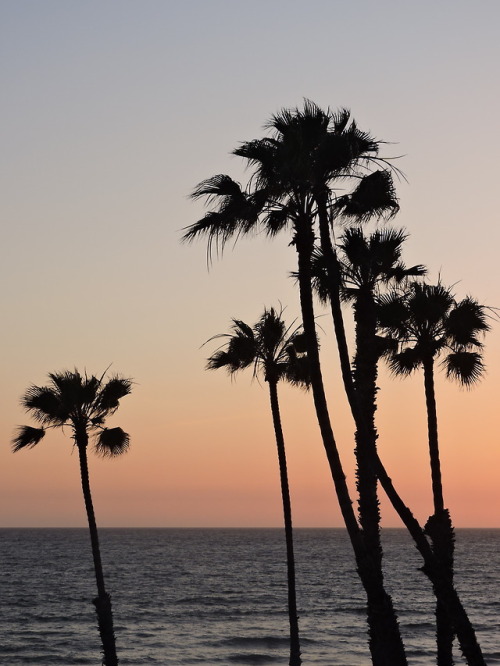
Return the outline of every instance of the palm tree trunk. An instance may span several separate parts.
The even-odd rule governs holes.
[[[87,455],[88,437],[87,431],[83,428],[75,433],[75,440],[79,455],[82,488],[83,492],[88,521],[98,596],[93,600],[96,610],[98,621],[98,626],[103,649],[103,665],[108,666],[118,666],[118,662],[113,624],[111,599],[105,588],[96,521],[90,489]]]
[[[432,583],[435,596],[442,605],[448,619],[453,627],[458,639],[461,650],[469,666],[487,666],[472,625],[449,576],[449,572],[442,562],[437,558],[425,536],[425,532],[397,492],[377,453],[372,457],[372,463],[386,495],[413,539],[424,561],[423,571]]]
[[[444,506],[438,437],[437,411],[434,384],[434,361],[431,356],[423,362],[424,381],[428,427],[428,437],[431,473],[434,508],[434,515],[430,517],[425,527],[425,531],[431,538],[434,553],[446,569],[450,580],[453,582],[454,572],[454,532],[449,512]],[[454,666],[453,647],[454,632],[441,602],[438,599],[436,607],[436,624],[437,666]]]
[[[382,558],[382,549],[380,537],[380,511],[377,490],[378,480],[370,461],[369,451],[376,451],[377,434],[375,426],[377,365],[378,357],[376,346],[376,318],[374,301],[369,293],[360,293],[354,305],[356,332],[356,352],[354,366],[354,380],[356,391],[366,426],[366,433],[356,427],[356,438],[357,482],[359,501],[359,515],[367,546],[375,562],[381,583],[383,585]]]
[[[354,551],[358,573],[367,594],[370,637],[369,645],[374,666],[405,666],[407,662],[400,637],[397,619],[390,629],[385,619],[394,614],[390,598],[380,585],[374,561],[366,546],[362,532],[356,519],[330,421],[322,377],[315,325],[311,279],[311,257],[314,238],[312,230],[305,223],[296,229],[295,243],[298,255],[298,267],[300,298],[305,339],[310,368],[312,390],[317,417],[340,508]]]
[[[438,440],[438,433],[437,414],[434,385],[434,363],[432,357],[424,361],[424,379],[428,429],[428,438],[431,472],[432,488],[434,507],[434,514],[438,515],[442,513],[444,509],[444,504]]]
[[[377,363],[378,359],[375,352],[376,319],[372,298],[366,303],[359,303],[357,310],[356,342],[357,358],[355,373],[356,381],[356,392],[354,386],[340,300],[341,273],[339,263],[331,241],[326,198],[324,192],[317,195],[321,247],[329,268],[327,275],[333,323],[336,336],[343,382],[356,425],[357,484],[359,500],[359,514],[366,548],[370,554],[372,573],[364,572],[372,578],[371,584],[376,590],[374,597],[378,603],[368,599],[368,621],[370,628],[370,644],[373,648],[372,653],[376,650],[375,641],[382,641],[384,645],[386,663],[407,664],[404,646],[391,596],[385,591],[382,567],[382,548],[380,538],[380,515],[377,491],[377,477],[370,462],[369,451],[375,452],[377,435],[374,423]],[[359,409],[363,414],[364,427],[360,427]]]
[[[301,666],[300,646],[296,594],[296,584],[291,507],[284,438],[282,429],[276,381],[268,379],[272,415],[278,454],[282,500],[283,505],[287,559],[288,599],[288,607],[290,630],[290,653],[289,666]]]

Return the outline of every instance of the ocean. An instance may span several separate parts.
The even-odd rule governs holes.
[[[282,529],[123,529],[100,529],[101,550],[107,586],[112,597],[118,654],[121,666],[157,665],[166,666],[267,665],[284,666],[288,665],[288,630],[285,549],[284,534]],[[89,537],[86,529],[0,529],[0,661],[1,665],[35,664],[42,666],[100,665],[100,647],[92,598],[96,593]],[[295,534],[297,589],[303,665],[326,666],[369,666],[364,594],[355,571],[349,542],[344,529],[296,529]],[[500,529],[457,529],[456,534],[456,586],[474,625],[488,665],[500,664]],[[433,597],[427,578],[420,572],[421,561],[405,530],[383,529],[387,586],[394,600],[411,666],[431,666],[435,661]],[[464,663],[457,648],[457,664]]]

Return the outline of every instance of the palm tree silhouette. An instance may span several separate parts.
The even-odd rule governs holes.
[[[297,607],[291,505],[284,438],[281,421],[277,386],[280,381],[287,381],[292,384],[307,388],[309,384],[309,369],[306,355],[302,351],[303,340],[301,331],[286,325],[282,317],[283,310],[265,309],[258,322],[252,327],[240,320],[232,319],[231,334],[219,334],[209,340],[224,338],[227,344],[209,357],[206,368],[211,370],[225,368],[231,374],[252,366],[254,377],[262,373],[268,385],[271,409],[277,447],[284,518],[287,558],[288,598],[288,607],[290,630],[290,666],[300,666],[301,662]]]
[[[383,581],[382,562],[382,548],[380,540],[380,514],[377,490],[377,477],[370,458],[376,453],[378,435],[375,423],[378,365],[380,355],[383,350],[381,337],[376,334],[378,326],[376,308],[377,301],[381,293],[393,282],[399,283],[411,276],[424,275],[425,269],[420,265],[407,268],[401,260],[402,246],[407,237],[404,231],[388,228],[377,230],[366,236],[361,227],[349,227],[340,238],[338,246],[341,252],[338,260],[342,283],[342,299],[353,304],[355,327],[355,352],[353,366],[353,382],[360,410],[364,419],[365,431],[356,427],[356,440],[357,484],[360,521],[370,553],[376,561],[378,574]],[[313,284],[321,302],[329,302],[331,292],[328,277],[328,263],[322,250],[318,248],[313,257]]]
[[[358,570],[368,596],[368,620],[370,624],[370,649],[375,666],[407,664],[391,597],[379,585],[375,562],[368,549],[354,512],[330,420],[323,382],[315,325],[311,267],[317,219],[322,246],[330,266],[337,267],[329,270],[332,310],[339,299],[340,270],[330,237],[330,226],[334,213],[367,220],[371,208],[376,218],[397,211],[390,173],[385,169],[366,174],[367,167],[386,163],[378,158],[379,143],[365,133],[359,132],[348,111],[325,112],[307,99],[303,109],[284,110],[272,117],[267,126],[273,131],[273,136],[244,143],[234,153],[245,158],[255,170],[246,189],[226,175],[215,176],[200,183],[191,194],[194,199],[205,198],[216,208],[185,229],[183,241],[191,241],[201,236],[208,238],[207,259],[211,260],[214,251],[221,253],[228,241],[263,229],[270,237],[289,227],[293,233],[292,242],[297,252],[299,292],[306,348],[310,366],[312,392],[319,426],[340,508],[355,554]],[[454,620],[461,645],[471,664],[482,666],[484,660],[473,629],[455,590],[447,582],[418,522],[398,494],[379,457],[372,456],[372,465],[388,497],[412,536],[425,562],[424,572],[431,578],[436,594],[441,596]],[[350,369],[350,361],[339,307],[334,316],[344,383],[357,428],[367,437],[368,431],[359,409]],[[337,182],[343,189],[350,178],[359,184],[350,194],[337,197],[333,187]]]
[[[438,438],[438,427],[434,377],[436,360],[441,357],[447,376],[468,387],[479,380],[484,370],[481,355],[482,344],[477,337],[489,330],[485,308],[469,296],[458,303],[450,290],[440,283],[433,285],[413,281],[406,290],[392,293],[382,299],[379,314],[381,323],[389,337],[398,344],[385,354],[391,370],[395,375],[408,376],[419,368],[423,368],[428,431],[428,440],[434,512],[426,524],[426,530],[432,540],[434,552],[446,566],[450,580],[453,580],[454,536],[452,521],[444,501]],[[452,666],[454,662],[452,651],[454,632],[442,604],[438,601],[436,609],[437,635],[437,662],[439,666]]]
[[[90,437],[94,437],[95,452],[103,456],[115,456],[125,452],[129,445],[129,436],[120,427],[108,428],[104,426],[106,418],[118,409],[120,399],[131,392],[132,381],[116,375],[104,380],[105,374],[99,377],[83,375],[76,370],[49,374],[50,383],[46,386],[30,386],[21,399],[21,404],[42,427],[20,426],[13,442],[13,452],[34,447],[44,438],[47,429],[69,427],[79,455],[81,481],[89,527],[98,596],[94,599],[103,651],[103,665],[116,666],[118,662],[113,625],[111,599],[105,588],[96,522],[90,488],[87,453]]]

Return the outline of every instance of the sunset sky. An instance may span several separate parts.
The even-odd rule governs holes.
[[[274,112],[309,98],[325,108],[349,107],[360,126],[384,141],[383,156],[401,156],[397,164],[407,177],[396,185],[402,208],[394,223],[410,232],[405,253],[406,264],[426,263],[431,281],[440,278],[461,298],[470,294],[489,307],[500,307],[498,193],[500,93],[498,83],[500,4],[495,0],[404,3],[390,0],[271,0],[118,1],[4,0],[0,6],[0,65],[2,77],[1,279],[0,470],[0,526],[85,526],[77,457],[68,434],[50,432],[37,448],[12,455],[9,442],[17,425],[30,422],[18,402],[28,385],[45,383],[48,372],[76,368],[98,374],[108,367],[135,380],[132,396],[126,397],[109,424],[120,425],[131,434],[131,451],[118,460],[91,458],[91,479],[98,523],[103,526],[279,526],[282,522],[277,460],[266,388],[244,373],[232,382],[224,372],[206,372],[203,364],[215,345],[200,346],[211,336],[227,331],[232,316],[253,324],[266,306],[283,304],[290,322],[299,315],[298,294],[288,273],[296,268],[289,237],[244,239],[206,270],[206,243],[180,244],[182,229],[204,215],[203,205],[187,199],[194,186],[208,176],[226,172],[243,183],[247,177],[242,160],[229,154],[240,142],[263,136],[263,125]],[[500,324],[492,323],[485,350],[487,373],[480,385],[468,392],[440,377],[437,388],[445,499],[457,527],[500,527],[500,452],[497,411],[500,392]],[[432,512],[422,375],[398,381],[381,371],[378,416],[380,452],[394,483],[422,522]],[[342,524],[313,412],[311,395],[284,386],[281,393],[295,525],[300,526],[338,526]],[[323,362],[334,428],[351,487],[353,483],[353,427],[339,381],[329,318],[320,319]],[[399,526],[398,519],[383,500],[384,526]]]

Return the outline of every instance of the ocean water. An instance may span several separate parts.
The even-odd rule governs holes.
[[[101,529],[100,539],[107,586],[112,596],[118,653],[121,666],[159,665],[166,666],[267,665],[284,666],[288,665],[288,631],[285,550],[283,529]],[[54,665],[101,664],[100,648],[93,604],[95,585],[89,539],[86,529],[1,529],[0,534],[0,665],[13,666],[20,664]],[[303,663],[318,666],[368,666],[370,662],[367,645],[364,594],[356,574],[348,537],[343,529],[297,529],[296,534],[297,586]],[[500,664],[500,530],[458,530],[457,537],[456,585],[475,627],[488,665]],[[420,571],[421,561],[404,530],[384,529],[386,582],[397,609],[409,662],[413,666],[429,666],[434,663],[434,601],[428,581]],[[463,663],[457,648],[457,664]]]

